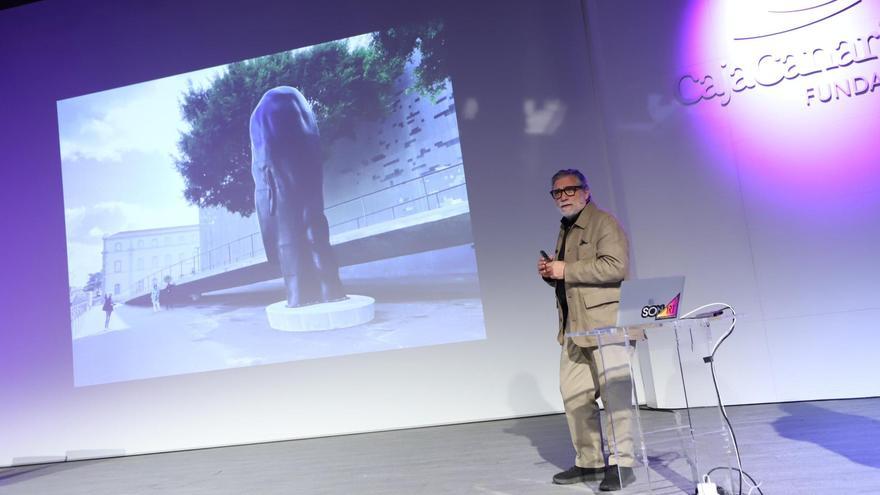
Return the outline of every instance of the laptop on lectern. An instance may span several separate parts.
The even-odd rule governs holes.
[[[685,278],[682,276],[627,280],[622,281],[617,327],[655,324],[667,320],[677,319],[680,313]]]

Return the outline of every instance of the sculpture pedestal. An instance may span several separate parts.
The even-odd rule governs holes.
[[[295,332],[320,331],[351,327],[371,321],[374,317],[374,299],[366,296],[356,295],[348,295],[346,300],[312,305],[294,308],[287,307],[285,300],[270,305],[266,308],[266,312],[270,327],[277,330]]]

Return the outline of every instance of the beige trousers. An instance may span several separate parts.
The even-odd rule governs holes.
[[[607,418],[604,438],[608,447],[609,463],[627,467],[633,467],[632,408],[632,385],[629,363],[634,348],[621,343],[603,346],[601,355],[598,347],[579,347],[567,338],[562,346],[560,365],[560,388],[572,441],[576,454],[575,464],[580,467],[589,468],[603,467],[605,463],[599,412],[597,400],[601,395]],[[604,355],[604,368],[602,361]]]

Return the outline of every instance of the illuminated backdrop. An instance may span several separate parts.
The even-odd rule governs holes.
[[[782,203],[808,200],[818,187],[833,197],[858,193],[860,184],[877,178],[876,140],[880,134],[871,123],[880,108],[880,3],[869,0],[777,0],[773,1],[691,2],[682,17],[678,50],[679,79],[675,82],[677,96],[687,107],[694,133],[711,143],[729,139],[743,156],[740,164],[761,178],[765,195],[779,195]]]

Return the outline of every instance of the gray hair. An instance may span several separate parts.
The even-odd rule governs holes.
[[[582,172],[577,169],[562,169],[558,171],[552,176],[551,181],[551,188],[556,181],[563,177],[568,176],[572,176],[577,178],[580,182],[584,189],[589,189],[588,183],[585,177]]]

